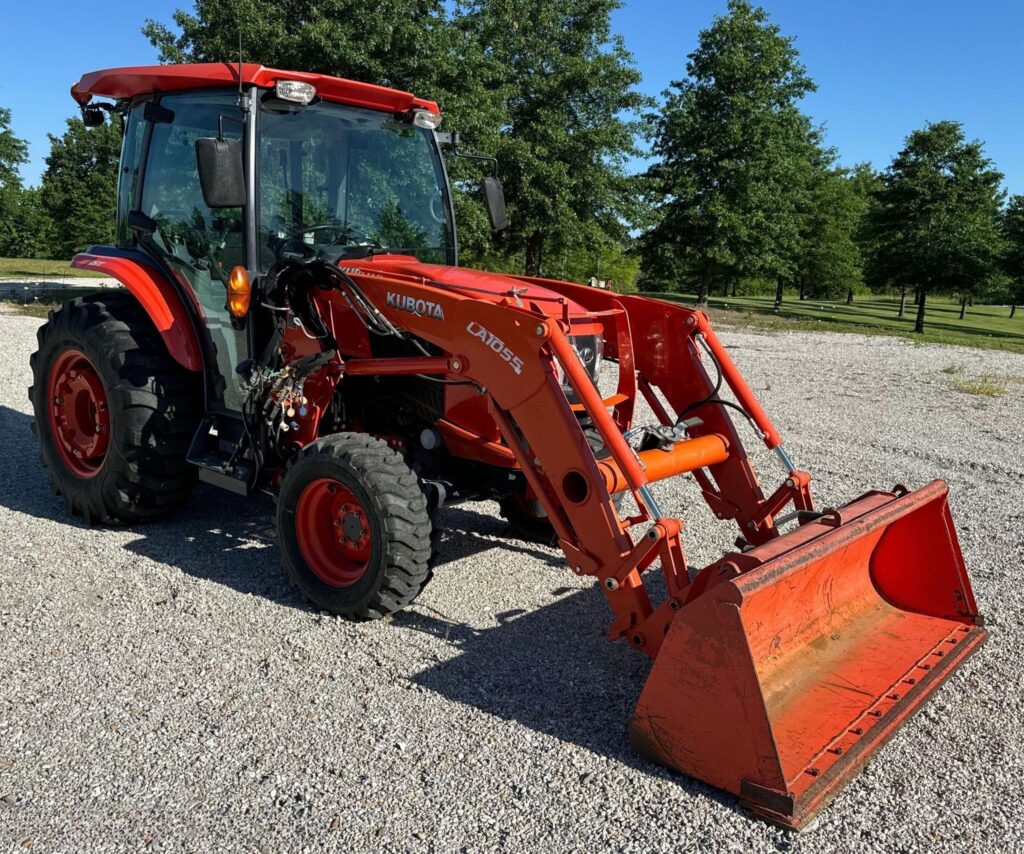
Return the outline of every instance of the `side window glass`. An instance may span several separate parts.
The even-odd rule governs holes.
[[[217,363],[217,384],[210,403],[238,411],[243,398],[235,367],[247,357],[244,332],[233,328],[226,304],[228,276],[232,267],[244,264],[244,222],[241,208],[211,210],[204,201],[199,180],[195,144],[199,138],[216,136],[221,123],[225,137],[242,138],[241,114],[234,93],[204,92],[165,96],[159,104],[173,113],[172,121],[152,124],[139,209],[156,223],[156,230],[145,238],[193,293]]]
[[[217,92],[164,97],[160,105],[173,111],[173,122],[154,124],[149,147],[149,157],[139,209],[157,223],[158,231],[156,238],[164,250],[192,268],[209,272],[211,276],[225,281],[232,266],[244,263],[242,248],[242,212],[240,208],[211,211],[204,202],[198,176],[195,146],[196,139],[217,135],[220,115],[242,118],[233,98]],[[241,139],[242,127],[238,121],[224,120],[224,136]]]
[[[127,226],[127,214],[134,206],[142,153],[142,148],[145,137],[144,124],[141,118],[142,106],[135,108],[129,113],[122,145],[121,167],[118,178],[118,186],[117,245],[123,247],[131,247],[133,240],[133,236]]]
[[[426,260],[444,263],[443,249],[448,239],[443,198],[437,189],[442,182],[436,161],[431,157],[427,132],[395,122],[383,125],[372,137],[366,133],[354,135],[349,171],[348,220],[380,245],[415,250]],[[432,257],[422,250],[433,250]]]

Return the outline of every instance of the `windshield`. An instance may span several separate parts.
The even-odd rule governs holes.
[[[285,257],[357,257],[387,249],[413,255],[426,262],[445,263],[454,261],[454,243],[443,170],[432,132],[395,119],[391,114],[322,102],[303,108],[281,108],[280,102],[264,102],[259,119],[259,265],[264,269]]]

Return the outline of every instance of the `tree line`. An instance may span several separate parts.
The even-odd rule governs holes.
[[[703,31],[680,76],[657,101],[642,94],[634,60],[610,24],[616,0],[386,0],[387,27],[380,27],[381,4],[357,0],[207,0],[173,14],[173,26],[149,19],[142,28],[164,62],[237,61],[240,38],[245,61],[330,74],[401,88],[439,100],[447,128],[459,130],[467,148],[499,159],[512,226],[492,236],[480,197],[480,162],[450,160],[463,261],[483,268],[582,280],[596,274],[620,287],[711,295],[774,294],[777,306],[790,294],[803,298],[838,298],[867,290],[901,295],[900,313],[908,296],[917,304],[917,328],[923,329],[927,299],[934,294],[957,294],[965,305],[974,299],[1017,303],[1024,299],[1024,196],[1005,197],[1000,175],[978,141],[968,140],[957,121],[939,120],[909,134],[895,159],[880,173],[869,164],[843,168],[821,129],[800,108],[801,99],[816,89],[791,39],[749,0],[736,0]],[[0,108],[0,255],[65,258],[86,245],[111,241],[119,140],[116,126],[87,129],[79,118],[69,119],[64,135],[52,136],[40,187],[23,187],[18,171],[28,147],[10,131],[10,113]],[[643,172],[630,171],[638,157],[649,164]]]

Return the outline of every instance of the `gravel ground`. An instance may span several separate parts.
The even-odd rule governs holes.
[[[436,576],[416,606],[391,621],[358,625],[314,613],[290,591],[274,545],[269,498],[245,501],[205,487],[186,510],[168,521],[136,529],[86,529],[51,495],[29,430],[27,365],[38,320],[0,316],[0,426],[7,445],[0,463],[0,845],[11,850],[151,850],[626,851],[1011,850],[1024,844],[1019,797],[1024,768],[1021,565],[1024,561],[1024,356],[850,335],[725,333],[724,339],[780,428],[795,459],[815,475],[819,503],[836,504],[873,488],[945,478],[977,597],[991,627],[991,639],[805,832],[797,836],[750,819],[731,798],[632,755],[624,728],[649,665],[643,655],[604,639],[609,613],[599,592],[564,568],[557,552],[509,540],[490,502],[445,511],[447,534]],[[690,484],[657,487],[661,501],[687,518],[686,546],[692,561],[701,566],[727,548],[735,532],[712,520]],[[954,380],[990,374],[1011,377],[1003,396],[974,396],[953,389]],[[777,484],[778,466],[755,453],[765,480]]]

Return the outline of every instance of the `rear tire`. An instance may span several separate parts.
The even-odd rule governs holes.
[[[558,537],[551,523],[537,502],[528,500],[524,494],[503,497],[498,501],[500,514],[509,525],[515,538],[528,542],[549,546],[557,545]]]
[[[411,604],[431,578],[432,525],[419,479],[399,454],[378,438],[359,433],[340,433],[324,437],[303,448],[289,463],[280,484],[277,514],[278,535],[282,556],[294,584],[315,607],[332,613],[362,619],[380,619]]]
[[[63,495],[71,513],[83,516],[87,523],[137,523],[172,512],[190,499],[196,480],[196,469],[185,459],[201,414],[201,379],[171,358],[147,314],[129,293],[117,292],[74,299],[53,312],[37,332],[38,350],[29,358],[34,382],[28,391],[35,415],[32,428],[39,441],[42,465],[50,471],[53,493]]]

